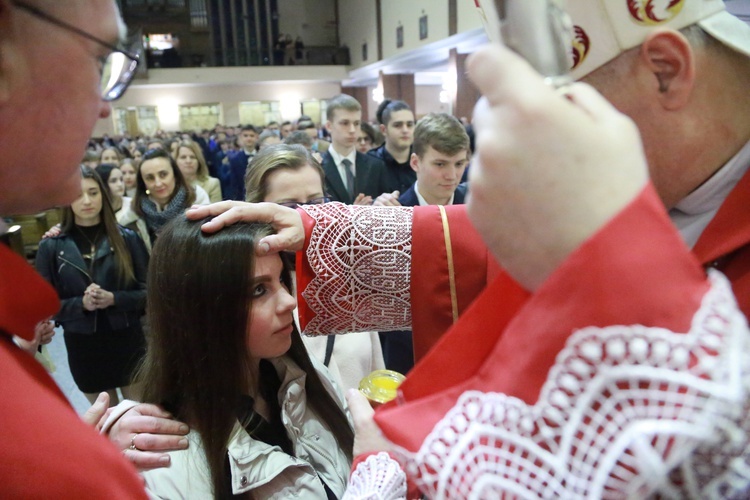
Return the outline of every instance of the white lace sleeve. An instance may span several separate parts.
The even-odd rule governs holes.
[[[466,391],[452,410],[436,425],[416,454],[403,453],[402,464],[429,498],[499,498],[506,494],[523,498],[750,498],[750,344],[746,319],[738,309],[726,278],[712,271],[710,288],[687,334],[640,326],[618,326],[582,329],[571,336],[557,358],[534,406],[503,394]]]
[[[406,477],[398,462],[394,460],[386,453],[380,452],[359,463],[351,476],[345,493],[342,500],[390,500],[405,499],[407,490],[406,483]]]
[[[302,294],[315,316],[306,327],[304,333],[310,335],[370,331],[411,330],[410,286],[412,209],[408,207],[374,207],[345,205],[337,202],[320,205],[306,205],[302,208],[316,221],[307,250],[307,259],[316,276]]]

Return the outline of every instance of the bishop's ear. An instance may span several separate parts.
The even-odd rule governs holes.
[[[654,85],[660,95],[659,99],[665,109],[676,110],[687,104],[695,82],[695,55],[687,39],[680,32],[665,29],[655,31],[648,36],[641,46],[640,58],[654,74]]]

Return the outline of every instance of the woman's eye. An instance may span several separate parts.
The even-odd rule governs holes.
[[[262,296],[266,293],[266,289],[265,285],[261,284],[258,284],[254,289],[252,293],[253,298],[257,298]]]

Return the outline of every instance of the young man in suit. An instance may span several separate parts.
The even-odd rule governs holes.
[[[469,138],[460,122],[454,117],[444,113],[427,115],[419,121],[414,130],[413,152],[410,158],[410,166],[416,174],[417,180],[398,199],[398,203],[403,206],[412,206],[464,204],[467,190],[467,183],[459,183],[468,163],[470,143]],[[380,333],[386,367],[405,374],[414,366],[414,350],[411,331],[391,331]]]
[[[416,173],[417,181],[399,197],[399,203],[404,206],[464,204],[468,184],[460,182],[467,165],[470,152],[469,138],[464,128],[456,118],[444,113],[426,115],[415,127],[413,151],[410,160],[411,167]]]
[[[342,94],[335,97],[328,103],[326,129],[331,133],[332,145],[323,156],[322,165],[326,175],[326,191],[332,200],[349,204],[370,205],[373,199],[386,191],[385,182],[385,166],[381,160],[361,153],[356,150],[357,133],[360,127],[362,112],[360,103],[351,96]]]
[[[230,180],[229,184],[230,190],[226,197],[231,200],[244,201],[244,179],[246,170],[250,160],[256,153],[256,146],[258,139],[258,133],[256,128],[251,125],[246,125],[242,127],[239,137],[239,142],[242,149],[230,159]]]

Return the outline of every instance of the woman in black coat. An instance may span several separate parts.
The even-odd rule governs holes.
[[[63,328],[71,373],[78,387],[92,403],[100,391],[108,391],[112,405],[118,402],[116,388],[120,387],[125,397],[131,397],[131,378],[133,370],[145,353],[145,341],[140,319],[145,312],[148,254],[142,241],[133,231],[117,225],[105,186],[96,172],[87,167],[82,167],[82,195],[63,211],[62,231],[59,236],[41,241],[36,259],[36,267],[40,274],[55,287],[61,301],[61,308],[55,319]]]

